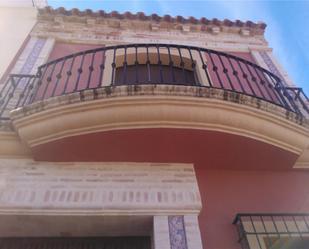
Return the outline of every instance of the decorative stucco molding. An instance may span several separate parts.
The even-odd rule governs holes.
[[[88,163],[84,162],[64,163],[50,163],[19,159],[11,160],[0,159],[0,212],[7,210],[21,210],[32,213],[48,212],[52,213],[65,212],[82,212],[108,214],[148,214],[161,213],[165,214],[178,213],[199,213],[201,206],[201,200],[193,165],[187,164],[129,163]]]

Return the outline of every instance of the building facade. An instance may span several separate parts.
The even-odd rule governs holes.
[[[308,99],[302,90],[295,85],[273,55],[264,36],[266,25],[262,23],[177,17],[111,12],[71,9],[43,7],[34,10],[38,15],[27,23],[21,21],[11,33],[19,37],[18,44],[13,46],[12,40],[5,41],[8,47],[6,60],[1,61],[0,150],[0,244],[3,248],[89,248],[220,249],[232,249],[309,248],[309,117]],[[18,29],[23,24],[23,32]]]

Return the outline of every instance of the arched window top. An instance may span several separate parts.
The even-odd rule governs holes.
[[[115,85],[149,84],[165,84],[188,85],[196,85],[197,82],[195,72],[192,70],[190,70],[173,66],[166,65],[150,64],[141,64],[143,65],[137,64],[139,65],[131,65],[120,67],[119,66],[116,70]]]

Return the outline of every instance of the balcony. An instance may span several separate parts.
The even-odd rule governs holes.
[[[291,248],[304,249],[309,248],[309,214],[294,214],[290,213],[284,214],[278,214],[275,213],[271,214],[238,214],[233,222],[237,227],[239,235],[239,242],[242,246],[243,249],[293,249]]]
[[[79,144],[82,140],[95,146],[98,141],[92,137],[95,133],[102,147],[102,141],[109,141],[109,145],[103,146],[108,152],[103,158],[97,155],[91,157],[97,160],[113,160],[120,157],[116,153],[121,147],[123,155],[127,155],[120,160],[177,161],[181,152],[206,141],[214,141],[212,146],[205,148],[212,151],[226,143],[226,138],[230,137],[230,144],[242,144],[237,153],[232,148],[219,148],[228,151],[236,157],[243,154],[248,146],[254,151],[263,147],[267,155],[275,150],[272,156],[283,160],[274,162],[288,169],[306,149],[308,145],[308,99],[300,88],[285,87],[279,77],[251,62],[233,55],[204,48],[178,45],[154,44],[133,44],[107,47],[80,52],[49,62],[39,68],[37,75],[11,75],[2,89],[0,115],[2,120],[11,120],[21,139],[27,143],[40,160],[71,160],[75,158],[46,158],[48,151],[60,148],[58,141],[65,145]],[[175,147],[175,152],[159,159],[151,152],[162,146],[159,138],[183,139],[184,133],[190,138],[187,145],[181,148],[171,144],[166,146]],[[143,141],[154,136],[158,139],[148,151],[150,156],[141,159],[138,155],[134,156],[130,145],[124,146],[123,142],[113,143],[118,135],[120,141],[134,138],[137,142],[142,133],[138,147],[144,150]],[[192,154],[180,161],[191,162],[198,157]],[[79,150],[72,149],[71,155],[81,154]],[[264,162],[253,162],[262,166]],[[78,160],[89,160],[87,157]]]
[[[232,93],[237,93],[253,97],[273,104],[304,117],[309,113],[308,98],[300,88],[286,87],[277,76],[253,63],[229,54],[208,49],[188,46],[157,44],[133,44],[99,48],[81,52],[57,59],[39,67],[37,75],[11,75],[7,81],[1,92],[1,119],[9,119],[8,113],[5,113],[6,109],[14,109],[57,96],[89,90],[95,90],[107,86],[111,87],[125,85],[147,85],[151,84],[174,85],[193,86],[204,88],[220,89]],[[12,107],[13,98],[16,103]]]

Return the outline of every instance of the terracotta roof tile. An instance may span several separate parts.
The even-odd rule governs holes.
[[[192,16],[187,18],[180,16],[173,17],[169,15],[160,16],[156,14],[147,15],[143,12],[139,12],[135,14],[128,12],[121,14],[119,12],[115,11],[108,13],[103,10],[95,11],[88,9],[82,11],[76,8],[68,10],[62,7],[55,9],[49,6],[39,10],[39,17],[45,14],[52,15],[78,16],[82,17],[87,16],[108,18],[125,19],[133,20],[150,21],[160,22],[161,21],[172,23],[190,24],[211,25],[219,26],[236,27],[242,27],[254,29],[258,29],[264,31],[266,27],[266,23],[256,23],[249,21],[244,22],[240,20],[233,21],[226,19],[222,21],[215,18],[211,20],[204,17],[198,19]]]

